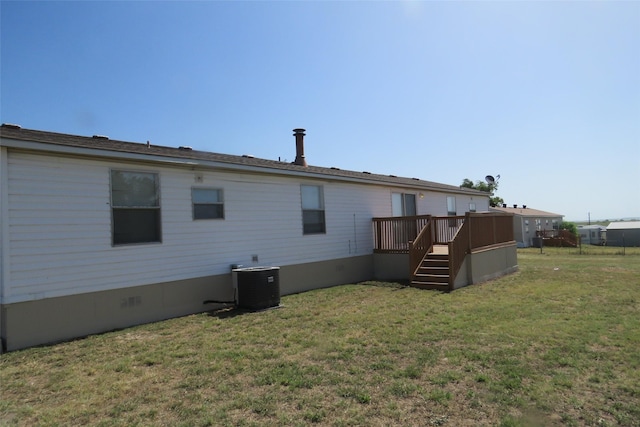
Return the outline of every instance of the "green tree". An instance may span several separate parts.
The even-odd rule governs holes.
[[[563,230],[567,230],[577,237],[578,234],[577,226],[575,223],[566,221],[562,221],[559,226],[559,229]]]
[[[501,206],[505,201],[500,197],[494,196],[494,194],[498,188],[498,181],[490,184],[486,182],[478,180],[475,183],[466,177],[462,182],[461,187],[479,190],[490,194],[490,206]]]

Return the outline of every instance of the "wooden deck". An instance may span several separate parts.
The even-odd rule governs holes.
[[[509,214],[491,212],[473,213],[469,212],[462,216],[435,217],[428,215],[404,217],[373,218],[374,238],[374,253],[399,254],[405,253],[409,255],[410,277],[411,284],[417,287],[453,291],[456,277],[467,255],[478,249],[487,248],[494,248],[514,242],[513,215]]]

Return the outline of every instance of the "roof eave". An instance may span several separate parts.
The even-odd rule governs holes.
[[[128,151],[84,147],[75,145],[56,144],[51,142],[41,142],[24,139],[13,138],[9,136],[1,136],[0,141],[0,146],[28,151],[45,152],[78,157],[89,157],[142,163],[161,164],[179,167],[224,170],[249,173],[288,176],[295,176],[311,179],[319,179],[330,182],[349,182],[399,188],[410,188],[419,191],[432,191],[441,193],[458,194],[488,198],[490,194],[478,190],[451,186],[445,184],[431,185],[426,181],[415,179],[415,183],[386,181],[379,175],[374,175],[377,179],[367,176],[359,177],[328,174],[308,169],[300,170],[282,169],[265,165],[249,165],[230,162],[216,161],[184,157],[178,157],[148,153],[136,153]]]

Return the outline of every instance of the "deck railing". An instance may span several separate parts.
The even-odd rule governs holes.
[[[542,237],[544,241],[544,245],[551,246],[556,246],[563,247],[561,246],[577,247],[578,243],[577,236],[568,230],[563,229],[559,230],[540,230],[536,231],[536,237]]]
[[[452,240],[448,243],[449,259],[449,289],[453,291],[455,279],[467,254],[479,249],[507,243],[514,243],[513,214],[495,213],[466,213],[464,223]]]
[[[465,223],[461,226],[456,235],[448,244],[449,268],[449,290],[453,290],[455,278],[459,271],[469,250],[468,242],[470,237],[471,225],[470,221],[465,221]]]
[[[430,252],[431,252],[434,244],[434,236],[435,232],[434,221],[429,221],[423,228],[413,242],[409,242],[410,247],[409,251],[410,259],[410,276],[416,275],[416,271],[425,255]]]
[[[430,215],[422,215],[418,216],[373,218],[374,241],[375,243],[374,252],[379,253],[409,253],[409,242],[415,239],[417,235],[429,221],[431,217]]]
[[[374,252],[379,253],[408,253],[410,249],[410,242],[416,240],[418,235],[429,222],[431,222],[433,244],[439,244],[446,245],[453,237],[466,218],[461,216],[434,217],[430,215],[421,215],[419,216],[395,217],[373,218],[374,240],[375,244],[374,248]]]
[[[434,227],[434,244],[440,245],[445,245],[452,240],[465,221],[465,216],[447,216],[445,217],[433,217]]]

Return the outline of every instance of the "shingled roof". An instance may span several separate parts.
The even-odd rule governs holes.
[[[549,212],[531,208],[524,206],[521,207],[491,207],[489,211],[494,211],[499,212],[508,213],[521,216],[530,216],[543,217],[563,217],[564,215]]]
[[[414,178],[400,177],[392,175],[385,175],[309,165],[302,166],[280,161],[257,158],[250,156],[239,156],[194,150],[189,147],[170,147],[141,143],[113,140],[103,136],[88,137],[37,130],[25,129],[15,125],[3,124],[0,128],[0,138],[10,140],[33,142],[55,146],[73,147],[81,149],[99,150],[114,153],[126,153],[147,156],[154,158],[160,157],[195,164],[209,162],[258,168],[268,172],[276,173],[280,171],[305,175],[317,175],[337,179],[342,178],[359,180],[372,183],[384,183],[399,186],[419,188],[429,190],[485,196],[489,197],[486,192]],[[46,146],[39,149],[47,151]],[[6,141],[1,144],[6,146]]]

